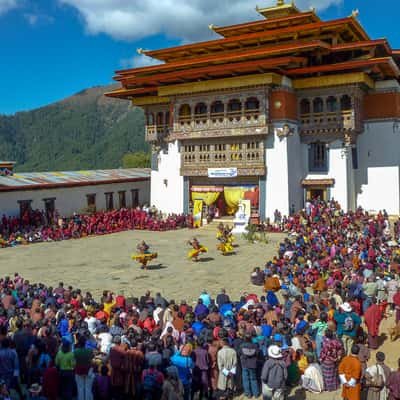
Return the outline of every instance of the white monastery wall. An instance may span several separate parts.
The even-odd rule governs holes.
[[[309,172],[304,178],[308,180],[327,179],[334,179],[335,183],[333,187],[329,188],[330,194],[330,198],[333,198],[339,202],[343,209],[347,210],[350,205],[349,201],[348,180],[348,165],[351,169],[351,153],[347,159],[344,153],[343,145],[341,141],[336,141],[329,144],[328,159],[328,172]],[[303,157],[303,165],[304,171],[308,171],[308,144],[303,144],[302,147],[301,153]]]
[[[400,174],[399,170],[400,160],[400,124],[395,121],[366,122],[363,133],[358,138],[358,155],[359,167],[355,174],[355,187],[357,199],[357,205],[364,207],[367,211],[374,212],[385,209],[389,214],[396,215],[400,214]]]
[[[347,158],[344,152],[343,143],[340,141],[335,141],[330,144],[329,149],[329,177],[335,179],[335,184],[330,190],[331,199],[333,198],[340,203],[341,207],[345,210],[351,209],[351,204],[349,204],[348,179],[348,164],[349,158],[351,161],[351,154],[349,154]]]
[[[178,142],[169,143],[168,153],[160,152],[158,160],[158,171],[151,171],[151,205],[155,205],[159,209],[166,213],[182,213],[184,205],[184,178],[180,175],[181,159]]]
[[[280,210],[283,215],[289,215],[289,182],[288,163],[287,140],[286,138],[280,140],[277,134],[277,129],[281,129],[281,125],[275,125],[273,128],[273,134],[268,135],[266,142],[266,165],[267,169],[266,180],[266,217],[273,219],[275,209]]]
[[[289,192],[289,208],[294,204],[296,212],[304,207],[304,191],[301,182],[305,175],[304,154],[302,150],[303,145],[301,144],[300,137],[297,131],[297,125],[290,126],[294,130],[294,134],[286,139],[287,141],[288,167],[289,175],[288,174]]]
[[[87,194],[96,194],[96,210],[104,210],[106,206],[105,192],[113,192],[114,207],[119,209],[119,202],[118,191],[126,191],[126,203],[127,207],[132,207],[132,201],[131,190],[135,189],[139,189],[139,204],[149,203],[150,197],[150,181],[140,181],[136,182],[118,183],[112,184],[81,186],[64,188],[44,189],[20,191],[0,192],[0,217],[2,214],[11,215],[19,215],[20,210],[18,201],[25,200],[32,200],[31,207],[34,209],[44,209],[44,204],[43,199],[50,198],[55,198],[55,207],[62,216],[71,216],[74,212],[78,212],[87,208]]]

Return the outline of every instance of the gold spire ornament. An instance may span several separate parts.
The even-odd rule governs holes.
[[[284,5],[284,0],[277,0],[277,6],[279,7]]]

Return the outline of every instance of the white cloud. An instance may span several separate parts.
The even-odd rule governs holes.
[[[5,13],[10,10],[17,7],[18,5],[18,1],[16,0],[0,0],[0,15]]]
[[[136,68],[154,65],[158,65],[162,63],[161,61],[152,58],[145,55],[137,55],[130,58],[120,60],[120,65],[124,68],[131,68],[135,67]]]
[[[117,39],[130,40],[136,40],[159,34],[164,34],[169,37],[188,42],[209,38],[212,34],[207,27],[210,23],[221,26],[253,20],[261,17],[254,10],[255,3],[248,0],[59,0],[60,2],[76,8],[83,18],[88,32],[92,34],[105,33]],[[299,0],[295,3],[302,9],[308,9],[313,6],[319,11],[333,5],[340,5],[344,0]],[[259,0],[263,7],[275,4],[276,0]]]

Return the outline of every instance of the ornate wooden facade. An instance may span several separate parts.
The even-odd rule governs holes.
[[[117,71],[115,78],[122,87],[105,95],[130,100],[135,105],[143,108],[146,115],[146,138],[159,159],[173,149],[173,157],[180,157],[179,176],[186,183],[193,177],[204,183],[209,168],[232,167],[237,169],[237,182],[247,179],[267,186],[280,184],[279,175],[283,176],[289,189],[281,193],[286,205],[294,200],[300,205],[301,192],[294,186],[308,187],[311,182],[331,182],[332,190],[342,195],[344,204],[352,205],[356,204],[357,190],[362,199],[361,181],[366,183],[368,171],[356,176],[358,137],[366,131],[371,121],[394,121],[393,132],[398,128],[400,117],[400,50],[393,50],[386,39],[371,39],[358,21],[356,12],[347,17],[323,22],[314,10],[302,12],[293,4],[278,0],[276,6],[256,9],[263,19],[225,27],[209,26],[221,38],[154,51],[139,50],[147,56],[159,60],[163,64]],[[334,175],[329,165],[341,172],[341,179]],[[368,149],[369,143],[365,139],[360,145]],[[373,166],[385,163],[377,160]],[[309,177],[314,173],[322,176]]]

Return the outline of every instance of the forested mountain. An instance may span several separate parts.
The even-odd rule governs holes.
[[[139,152],[148,151],[148,147],[144,141],[144,119],[143,112],[139,109],[131,106],[129,102],[105,97],[104,93],[113,89],[113,86],[101,86],[84,90],[64,100],[31,111],[19,112],[14,115],[8,116],[0,115],[0,160],[17,161],[16,171],[41,171],[119,168],[122,164],[122,159],[125,154]]]

